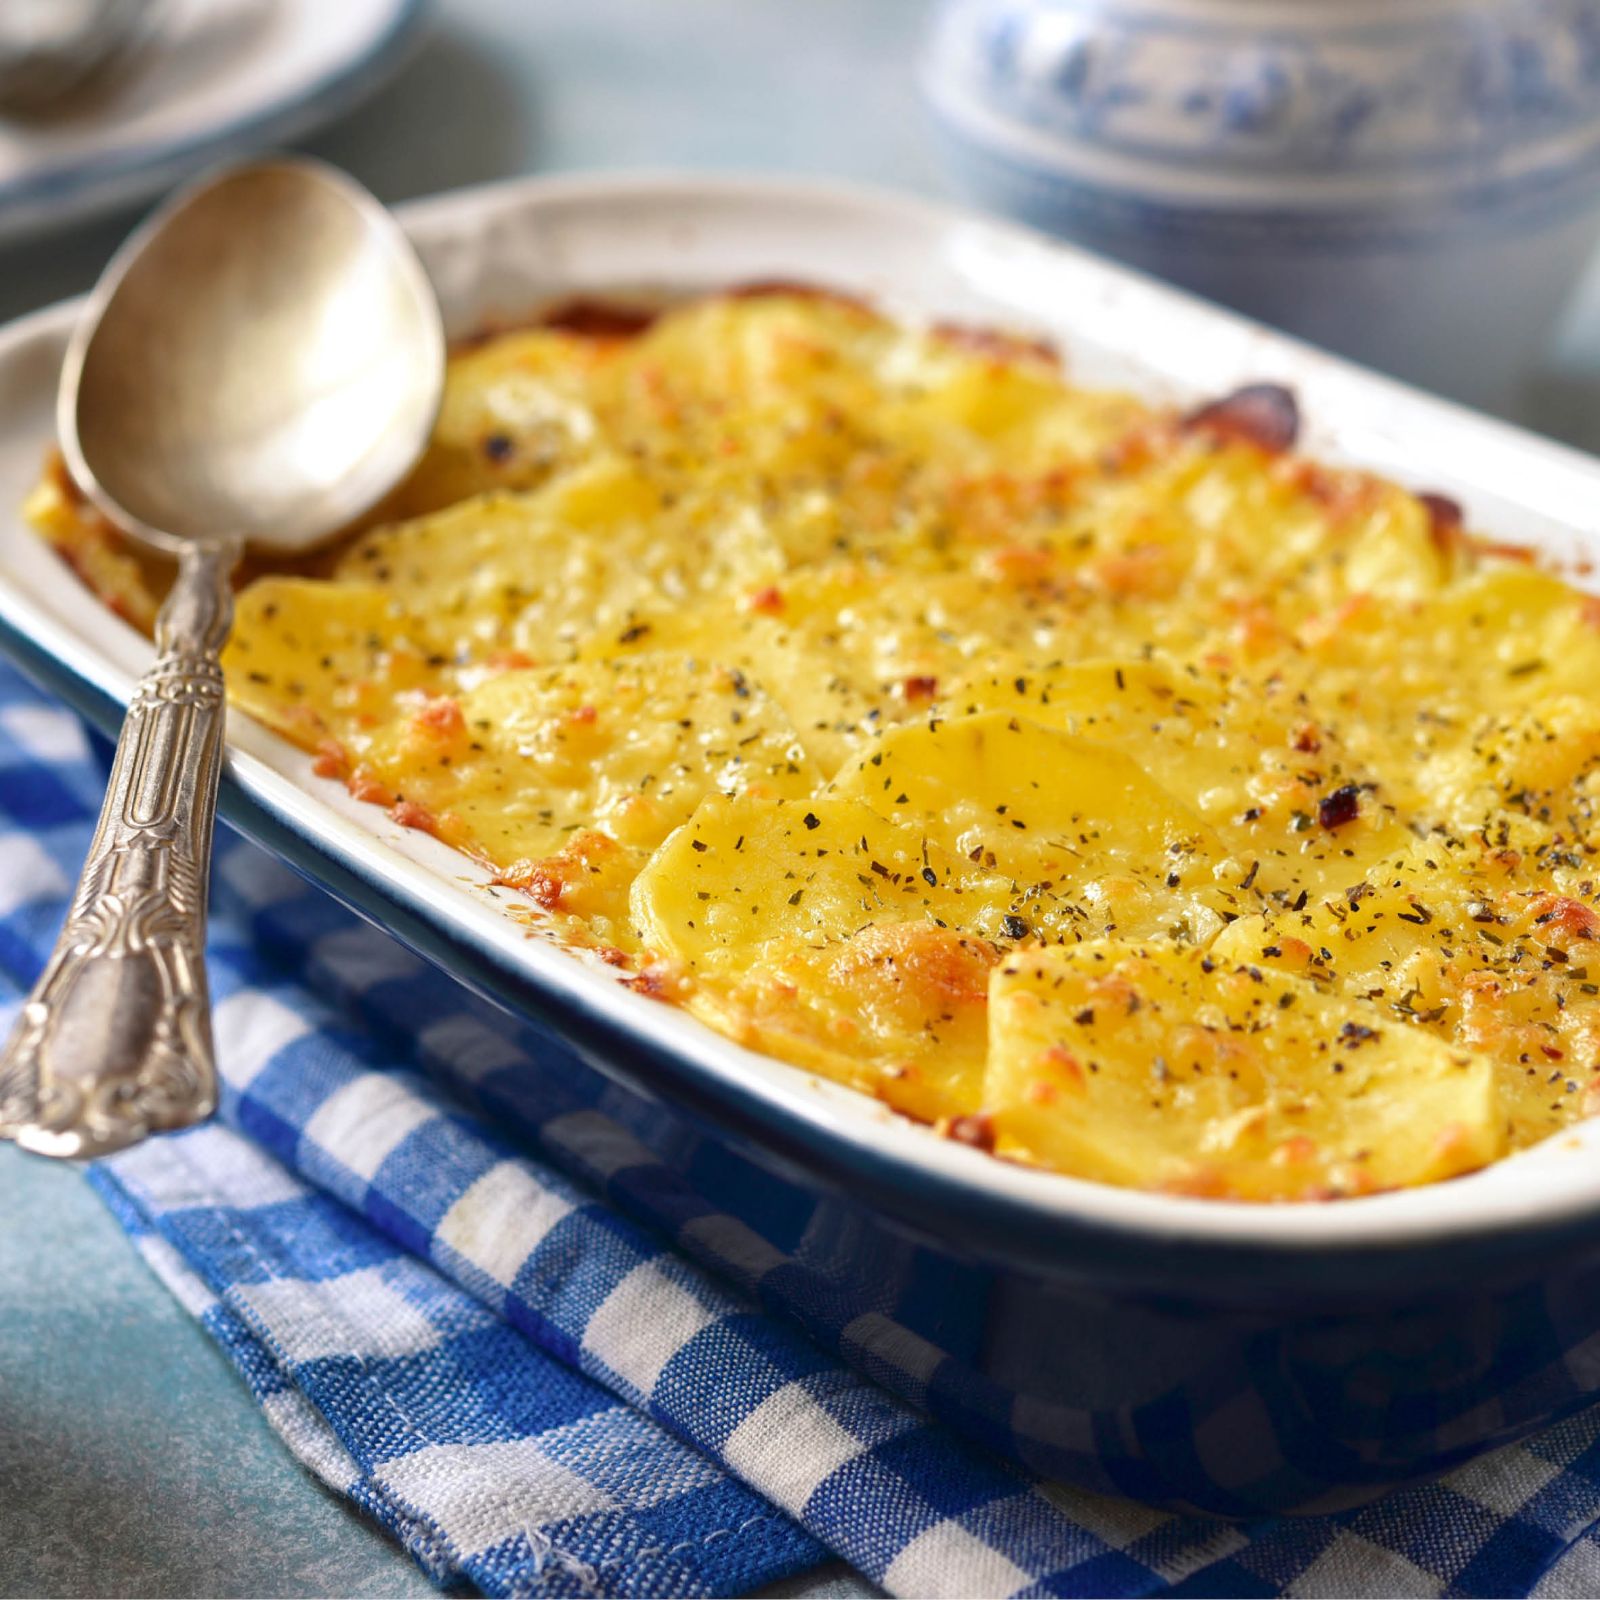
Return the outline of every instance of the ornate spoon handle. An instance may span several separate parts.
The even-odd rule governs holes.
[[[48,1156],[87,1157],[122,1148],[154,1131],[186,1125],[209,1116],[217,1101],[210,1010],[203,957],[210,854],[223,741],[224,691],[218,656],[231,622],[235,546],[192,546],[184,550],[175,584],[156,623],[157,660],[137,686],[123,727],[100,820],[69,912],[54,951],[0,1057],[0,1135]]]

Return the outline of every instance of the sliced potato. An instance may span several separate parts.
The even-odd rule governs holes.
[[[1110,941],[1012,952],[996,969],[991,982],[991,1046],[983,1099],[1002,1153],[1109,1182],[1255,1200],[1311,1197],[1424,1183],[1481,1167],[1503,1152],[1506,1131],[1492,1063],[1346,997],[1331,997],[1313,982],[1172,948]]]
[[[222,657],[230,697],[233,703],[308,750],[331,738],[347,746],[358,743],[366,730],[393,714],[396,696],[434,682],[443,660],[426,621],[405,611],[385,588],[375,584],[334,584],[305,578],[272,576],[258,579],[237,595],[232,633]]]
[[[89,505],[72,480],[63,460],[53,450],[45,463],[43,474],[21,507],[21,517],[53,547],[85,585],[112,610],[143,631],[151,631],[164,589],[165,571],[153,572],[160,560],[126,538]]]
[[[984,598],[963,575],[889,574],[859,563],[838,563],[787,574],[779,580],[675,609],[645,606],[585,640],[579,654],[600,658],[641,648],[668,648],[712,656],[745,669],[784,705],[823,771],[834,772],[882,726],[926,713],[943,674],[966,665],[989,645],[978,614]]]
[[[1163,763],[1216,735],[1225,690],[1216,673],[1175,661],[1104,657],[1064,662],[1012,654],[969,664],[939,682],[937,699],[941,714],[955,716],[988,711],[1004,712],[1132,753],[1129,746],[1159,751]],[[1177,793],[1206,786],[1187,775],[1183,782],[1168,784]]]
[[[517,669],[496,673],[456,696],[418,701],[407,716],[375,730],[360,751],[364,766],[405,802],[424,810],[450,842],[472,842],[494,863],[508,869],[556,850],[579,829],[595,829],[625,845],[650,850],[710,795],[752,793],[771,798],[808,795],[821,781],[780,710],[734,671],[665,654],[605,663],[575,663],[553,669]]]
[[[1142,418],[1143,408],[1128,396],[1110,392],[1074,391],[1071,403],[1062,405],[1063,390],[1055,361],[1024,342],[966,340],[958,336],[936,341],[901,339],[889,347],[883,367],[901,379],[901,388],[879,399],[872,417],[877,431],[898,448],[972,471],[1003,460],[1012,472],[1057,472],[1093,457]],[[1008,361],[995,359],[1002,348],[1014,358]]]
[[[694,606],[666,610],[645,605],[585,639],[579,649],[579,659],[608,660],[648,650],[680,652],[698,659],[715,659],[741,671],[775,698],[789,714],[809,754],[826,775],[836,770],[867,737],[880,719],[878,686],[869,673],[844,661],[840,653],[824,644],[820,650],[804,639],[766,604],[766,587],[738,596],[717,598]]]
[[[1293,668],[1299,691],[1340,727],[1342,747],[1354,764],[1383,773],[1386,798],[1423,818],[1470,830],[1492,808],[1515,801],[1525,783],[1542,803],[1583,773],[1595,750],[1594,718],[1587,710],[1600,666],[1600,631],[1595,602],[1549,574],[1523,566],[1501,566],[1470,575],[1438,595],[1398,609],[1357,596],[1324,635],[1308,638],[1306,656]]]
[[[1344,892],[1242,919],[1225,930],[1211,950],[1219,962],[1283,969],[1310,977],[1332,992],[1368,1003],[1396,1024],[1420,1027],[1460,1049],[1481,1051],[1494,1060],[1513,1140],[1520,1146],[1552,1133],[1594,1102],[1600,1053],[1600,914],[1574,868],[1562,869],[1571,893],[1558,893],[1547,875],[1529,873],[1515,849],[1422,841],[1384,861]]]
[[[1399,487],[1361,472],[1340,472],[1287,458],[1267,460],[1256,448],[1199,436],[1156,447],[1138,470],[1106,477],[1084,500],[1081,516],[1063,535],[1077,541],[1087,530],[1099,550],[1133,551],[1150,542],[1187,549],[1186,575],[1195,598],[1237,600],[1267,589],[1280,619],[1315,613],[1359,593],[1403,602],[1439,592],[1450,565],[1433,537],[1429,517],[1415,497]],[[1176,605],[1168,625],[1178,631],[1198,620],[1194,605]],[[1240,634],[1234,641],[1248,652],[1250,642]]]
[[[836,942],[869,923],[910,920],[948,926],[986,938],[1001,938],[1014,901],[1010,882],[967,860],[952,859],[920,830],[892,822],[851,799],[829,795],[806,800],[755,798],[709,800],[655,855],[641,878],[635,902],[641,933],[667,955],[705,971],[734,966],[774,938],[806,937],[820,944]]]
[[[498,490],[531,488],[604,448],[616,414],[615,395],[618,346],[546,327],[510,333],[451,356],[440,415],[423,459],[396,499],[395,514],[411,517],[438,511],[467,497]]]
[[[1425,704],[1449,719],[1476,710],[1487,700],[1516,705],[1554,693],[1588,693],[1600,668],[1600,625],[1594,601],[1548,571],[1521,564],[1492,566],[1467,576],[1438,594],[1421,599],[1400,614],[1370,601],[1352,606],[1336,631],[1311,639],[1312,646],[1336,671],[1383,672],[1383,690],[1407,706]]]
[[[730,414],[759,418],[748,443],[762,452],[776,450],[778,460],[794,439],[802,441],[802,460],[808,460],[821,419],[835,415],[847,433],[881,401],[878,381],[881,356],[897,336],[893,325],[865,306],[837,296],[781,294],[709,297],[680,307],[650,328],[627,352],[629,402],[642,424],[698,446],[721,437]]]
[[[1121,932],[1134,937],[1161,934],[1203,944],[1221,927],[1211,865],[1225,853],[1209,830],[1124,754],[1005,712],[984,713],[894,728],[836,778],[832,790],[916,829],[954,856],[975,861],[1015,882],[1032,924],[1081,937]]]
[[[1530,703],[1480,711],[1457,722],[1454,738],[1441,738],[1419,775],[1430,796],[1432,815],[1468,832],[1499,811],[1546,821],[1556,820],[1592,839],[1599,832],[1588,818],[1591,796],[1600,785],[1600,712],[1591,694],[1548,695]]]
[[[807,801],[710,800],[658,850],[635,884],[632,903],[638,942],[690,976],[689,1007],[739,1039],[879,1093],[903,1109],[930,1116],[973,1103],[983,1067],[988,970],[1011,935],[1012,886],[968,861],[951,858],[917,830],[893,823],[852,800],[827,796]]]
[[[534,491],[484,495],[426,517],[373,530],[343,553],[335,573],[339,579],[381,584],[401,607],[427,615],[453,655],[515,650],[542,664],[568,659],[588,631],[623,625],[630,613],[769,578],[781,567],[781,556],[762,527],[747,518],[706,516],[663,526],[663,493],[643,471],[625,460],[610,456],[596,459]]]

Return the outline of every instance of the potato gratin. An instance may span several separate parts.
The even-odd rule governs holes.
[[[235,704],[316,754],[317,772],[490,865],[532,926],[743,1043],[855,1086],[957,1138],[1015,1160],[1113,1183],[1259,1200],[1334,1197],[1446,1178],[1545,1137],[1595,1108],[1599,1077],[1600,611],[1559,579],[1466,536],[1451,502],[1295,457],[1293,398],[1262,387],[1182,417],[1067,384],[1047,349],[956,329],[907,330],[846,299],[776,287],[687,303],[643,325],[589,308],[458,352],[433,446],[396,506],[313,571],[257,574],[242,591],[226,668]],[[146,624],[155,600],[149,574],[52,470],[30,505],[34,521],[98,591]]]

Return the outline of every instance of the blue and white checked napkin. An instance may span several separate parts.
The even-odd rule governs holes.
[[[211,955],[224,1100],[219,1124],[157,1141],[96,1166],[91,1177],[154,1271],[224,1348],[288,1447],[313,1472],[391,1531],[439,1583],[508,1595],[741,1594],[838,1556],[890,1592],[908,1595],[1591,1595],[1600,1591],[1600,1407],[1474,1463],[1442,1482],[1340,1517],[1233,1524],[1169,1515],[1039,1482],[977,1453],[759,1306],[753,1291],[786,1258],[731,1219],[701,1208],[659,1236],[597,1198],[623,1174],[668,1183],[647,1152],[597,1110],[574,1109],[543,1124],[542,1143],[563,1170],[515,1155],[478,1116],[440,1097],[425,1069],[443,1064],[483,1087],[516,1069],[537,1042],[251,846],[222,838]],[[0,1001],[12,1012],[52,941],[98,805],[102,779],[79,724],[0,665]]]

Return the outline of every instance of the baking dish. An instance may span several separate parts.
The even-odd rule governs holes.
[[[312,776],[309,759],[246,719],[233,717],[223,815],[483,995],[516,1013],[530,1032],[514,1074],[495,1072],[496,1105],[511,1127],[603,1180],[611,1191],[952,1425],[1045,1472],[1102,1489],[1232,1514],[1346,1505],[1533,1427],[1588,1398],[1600,1352],[1600,1169],[1591,1125],[1455,1183],[1329,1205],[1257,1207],[1124,1191],[1014,1168],[904,1122],[870,1100],[744,1050],[530,938],[504,915],[474,864]],[[1294,386],[1309,424],[1305,448],[1462,500],[1474,525],[1576,569],[1599,544],[1600,464],[1372,376],[1073,250],[959,212],[835,186],[661,177],[525,181],[429,201],[404,213],[460,334],[573,293],[692,290],[776,277],[825,283],[870,296],[894,314],[1016,327],[1055,339],[1077,378],[1183,402],[1265,379]],[[105,612],[15,516],[48,443],[56,367],[74,308],[65,305],[0,333],[0,628],[10,653],[91,719],[108,726],[149,651],[144,639]]]

